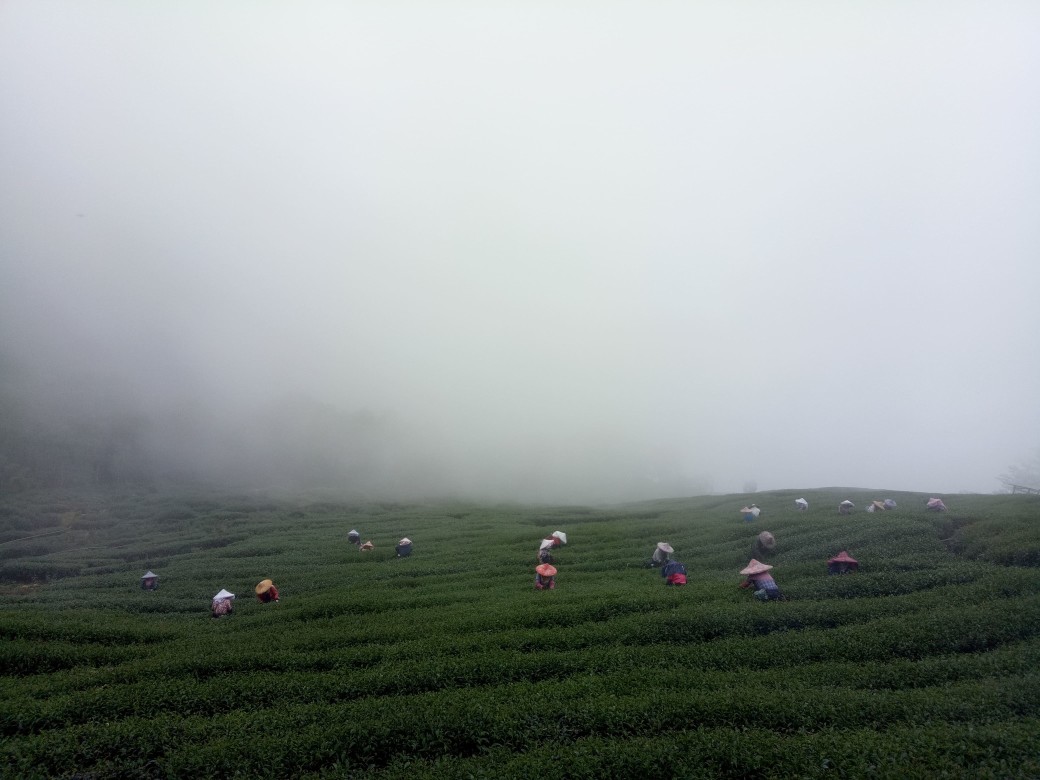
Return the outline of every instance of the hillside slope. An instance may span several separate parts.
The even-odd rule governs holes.
[[[749,496],[710,496],[609,507],[561,507],[373,504],[354,505],[248,496],[18,495],[0,502],[0,768],[20,777],[544,777],[618,777],[649,773],[678,777],[1040,777],[1040,578],[1040,500],[1023,496],[951,496],[946,514],[925,513],[925,494],[831,489],[755,494],[762,517],[746,524],[737,511]],[[778,542],[768,560],[789,601],[762,603],[736,587],[758,531],[771,530]],[[557,553],[557,590],[535,593],[532,582],[538,540],[558,528],[570,539]],[[644,562],[661,539],[670,542],[689,572],[686,588],[669,588]],[[854,575],[828,578],[824,561],[845,548],[862,563]],[[222,587],[239,595],[232,616],[210,619],[209,600]],[[251,588],[268,576],[279,586],[281,603],[260,605]],[[392,546],[405,534],[416,542],[412,558],[396,560]],[[161,575],[158,592],[140,591],[137,579],[149,568]],[[898,509],[872,515],[861,510],[872,500],[892,497]],[[354,527],[376,550],[361,554],[345,540]],[[858,505],[853,516],[838,516],[836,504],[846,496]],[[809,499],[809,512],[794,511],[799,495]]]

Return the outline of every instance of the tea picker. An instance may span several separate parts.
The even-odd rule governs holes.
[[[536,590],[550,590],[555,589],[555,577],[557,573],[557,569],[553,566],[549,564],[541,564],[535,568],[535,573],[534,586]]]
[[[753,503],[749,506],[742,507],[740,511],[742,514],[745,522],[752,522],[758,519],[761,511],[757,505]]]
[[[784,596],[770,574],[767,573],[774,567],[752,558],[748,565],[738,573],[745,576],[745,580],[737,587],[744,588],[754,588],[753,593],[755,598],[763,601],[776,600],[784,600]]]
[[[668,563],[669,557],[674,551],[671,545],[666,542],[658,542],[648,563],[649,567],[654,568],[661,567]]]
[[[231,614],[233,610],[233,601],[236,597],[236,595],[222,588],[212,599],[211,608],[212,617],[217,618]]]
[[[681,562],[670,560],[661,568],[661,575],[666,581],[666,586],[684,586],[687,584],[686,575],[687,574],[686,567]]]
[[[259,601],[263,603],[279,602],[279,593],[271,579],[265,579],[256,585],[254,590]]]
[[[840,553],[827,561],[828,575],[844,574],[858,572],[858,562],[849,555],[847,551],[843,550]]]

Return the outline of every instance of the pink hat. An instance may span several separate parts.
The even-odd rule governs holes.
[[[837,555],[827,561],[828,564],[837,563],[846,563],[858,566],[858,562],[847,553],[848,552],[843,550]]]
[[[745,575],[761,574],[770,570],[774,567],[760,562],[752,558],[748,565],[738,573]]]
[[[541,575],[548,577],[555,576],[557,573],[557,569],[553,566],[549,564],[542,564],[536,567],[536,572]]]

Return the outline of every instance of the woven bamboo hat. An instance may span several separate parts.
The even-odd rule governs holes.
[[[541,575],[548,577],[555,576],[557,573],[557,569],[553,566],[549,564],[542,564],[536,567],[536,572]]]
[[[674,550],[668,543],[664,542],[657,543],[657,548],[669,554],[674,552]]]
[[[738,573],[745,575],[751,575],[763,573],[771,570],[774,566],[762,563],[755,559],[751,559],[748,565]]]
[[[847,553],[848,552],[843,550],[837,555],[827,561],[828,564],[837,563],[846,563],[858,566],[858,562]]]
[[[254,590],[257,595],[260,595],[270,590],[273,586],[273,581],[269,579],[265,579],[256,585]]]

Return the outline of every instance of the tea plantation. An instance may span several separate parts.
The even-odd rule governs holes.
[[[927,495],[857,490],[757,493],[761,518],[745,524],[738,511],[747,496],[715,496],[608,507],[352,504],[245,496],[143,494],[13,495],[0,501],[0,775],[30,778],[362,778],[613,778],[1040,777],[1040,499],[1032,496],[945,496],[948,513],[925,512]],[[757,532],[775,533],[777,546],[767,559],[788,601],[763,603],[737,587]],[[569,544],[557,551],[558,585],[553,592],[532,589],[537,542],[555,529],[567,532]],[[670,542],[689,570],[686,588],[669,588],[644,562],[661,539]],[[857,574],[827,577],[825,560],[845,548],[862,563]],[[232,616],[211,619],[210,598],[223,587],[239,595]],[[270,576],[282,592],[279,604],[259,604],[252,586]],[[394,543],[407,534],[416,544],[411,558],[395,559]],[[361,554],[345,540],[353,527],[376,548]],[[138,580],[148,568],[161,575],[157,592],[141,591]],[[862,507],[884,497],[899,502],[894,511],[869,514]],[[843,497],[858,504],[851,517],[836,514]],[[797,513],[792,500],[804,494],[811,509]]]

